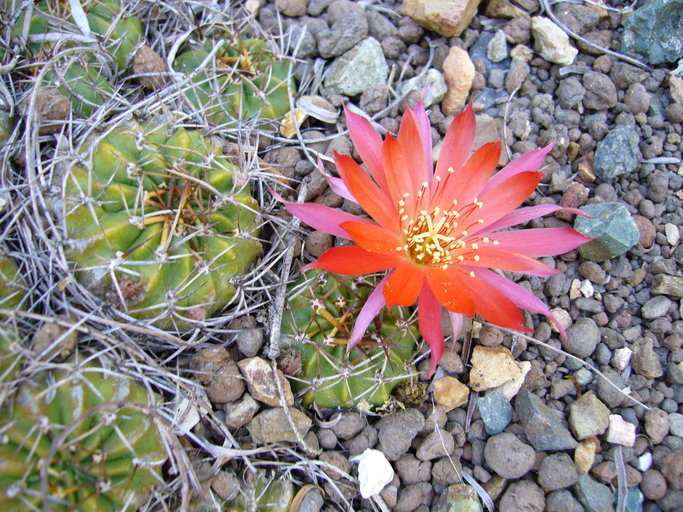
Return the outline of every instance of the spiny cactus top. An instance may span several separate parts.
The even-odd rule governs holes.
[[[290,478],[284,477],[277,478],[265,472],[252,473],[247,471],[241,482],[238,496],[224,505],[223,510],[234,512],[266,511],[271,512],[290,512],[290,505],[294,497],[294,486]]]
[[[270,51],[263,40],[232,37],[218,52],[213,60],[209,60],[207,68],[195,75],[185,93],[190,102],[198,108],[205,109],[207,119],[217,125],[228,123],[235,118],[255,118],[276,119],[287,113],[290,108],[288,87],[292,94],[296,94],[296,85],[290,77],[290,65]],[[184,52],[175,60],[176,70],[188,74],[194,74],[208,58],[216,42],[207,40],[201,47]]]
[[[375,284],[372,278],[352,278],[311,270],[292,287],[283,320],[282,334],[289,336],[291,347],[301,354],[301,371],[291,376],[292,388],[303,396],[303,405],[314,403],[321,408],[351,407],[364,403],[374,406],[381,406],[388,400],[394,387],[409,377],[412,369],[410,362],[416,345],[417,331],[406,308],[391,308],[375,321],[360,344],[347,353],[347,343],[358,314]]]
[[[136,318],[152,320],[160,328],[183,330],[226,306],[236,293],[231,278],[244,273],[261,251],[258,239],[258,204],[251,196],[248,179],[222,153],[222,149],[195,130],[171,129],[163,125],[132,126],[111,131],[91,144],[92,151],[88,160],[72,166],[66,173],[63,185],[64,202],[61,210],[68,238],[65,253],[75,265],[75,276],[97,295]]]
[[[0,413],[0,509],[4,512],[20,512],[46,509],[43,499],[45,495],[53,511],[107,511],[133,510],[146,499],[151,489],[162,481],[161,466],[166,458],[155,422],[145,411],[152,397],[144,387],[128,378],[113,375],[99,364],[91,363],[75,369],[67,367],[53,372],[42,372],[36,380],[24,383],[12,405],[7,403]]]

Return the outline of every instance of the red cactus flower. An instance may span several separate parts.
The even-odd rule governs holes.
[[[538,170],[551,146],[524,154],[493,175],[501,153],[500,141],[485,144],[470,156],[475,132],[475,117],[471,105],[453,121],[445,137],[437,165],[433,168],[429,120],[421,102],[414,110],[408,109],[402,119],[397,139],[388,133],[383,141],[365,118],[346,110],[346,118],[352,141],[368,170],[369,175],[350,156],[334,154],[336,167],[341,178],[329,177],[330,187],[342,196],[359,204],[372,220],[318,204],[284,203],[289,212],[314,228],[352,241],[356,244],[331,248],[309,266],[345,275],[357,275],[389,270],[360,312],[349,341],[349,348],[358,343],[372,319],[385,306],[411,306],[417,301],[420,332],[431,348],[431,364],[427,376],[431,376],[443,353],[444,339],[441,322],[441,306],[446,307],[457,332],[462,324],[462,314],[471,317],[476,313],[493,324],[528,332],[520,308],[546,315],[558,328],[564,339],[564,331],[543,302],[530,292],[490,269],[504,270],[540,276],[549,276],[558,272],[533,258],[560,254],[576,248],[590,239],[570,228],[526,229],[508,232],[504,229],[562,209],[554,204],[515,209],[533,193],[543,174]],[[580,210],[566,209],[580,214]]]

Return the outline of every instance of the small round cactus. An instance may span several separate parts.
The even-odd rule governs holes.
[[[11,404],[6,404],[0,412],[0,509],[5,512],[46,510],[46,499],[52,511],[104,511],[133,510],[147,499],[151,490],[162,481],[161,466],[166,460],[155,421],[146,411],[156,398],[141,385],[128,378],[112,374],[100,364],[94,363],[41,372],[36,380],[24,382]]]
[[[244,273],[260,253],[261,245],[258,239],[258,204],[250,194],[248,179],[222,153],[222,148],[196,130],[172,129],[163,125],[135,125],[110,131],[90,145],[90,160],[72,166],[65,174],[61,210],[67,236],[65,253],[75,266],[75,276],[93,293],[133,317],[151,321],[160,328],[182,331],[196,325],[227,305],[236,293],[233,278]]]
[[[211,123],[218,125],[228,123],[235,118],[245,118],[278,119],[290,110],[290,90],[292,95],[296,93],[294,80],[290,78],[290,65],[267,48],[265,41],[256,39],[244,39],[234,37],[227,40],[225,45],[218,52],[204,71],[195,72],[209,56],[216,42],[207,40],[201,47],[185,51],[175,60],[175,66],[179,71],[189,75],[196,73],[185,93],[190,102],[195,106],[204,110],[207,118]]]
[[[361,308],[377,282],[372,278],[349,278],[310,269],[292,288],[283,319],[282,333],[288,336],[290,347],[301,355],[301,370],[290,377],[293,390],[302,395],[303,405],[315,404],[322,408],[335,408],[367,405],[379,407],[388,400],[395,386],[409,378],[412,371],[411,361],[419,334],[407,308],[394,307],[388,310],[370,326],[364,339],[348,353],[346,343]]]

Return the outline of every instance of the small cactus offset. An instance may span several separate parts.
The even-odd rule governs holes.
[[[208,120],[212,123],[218,125],[229,123],[233,118],[246,118],[277,119],[285,115],[290,109],[290,90],[292,95],[296,94],[296,85],[290,74],[290,64],[268,49],[265,41],[257,39],[242,39],[238,36],[227,39],[222,47],[204,70],[195,75],[185,93],[190,102],[196,107],[203,109]],[[175,66],[177,70],[189,75],[195,73],[209,56],[216,42],[207,40],[201,47],[187,50],[176,59]]]
[[[238,496],[225,504],[222,510],[233,512],[290,512],[290,506],[295,496],[292,480],[284,476],[278,478],[265,472],[246,472],[241,482]]]
[[[46,510],[46,499],[52,511],[105,511],[133,510],[147,499],[151,490],[162,481],[161,466],[166,459],[156,424],[146,409],[155,398],[141,385],[128,378],[112,374],[100,364],[94,363],[41,372],[36,380],[24,382],[12,404],[6,404],[0,413],[0,511],[11,512]]]
[[[411,322],[409,309],[396,307],[389,310],[367,330],[368,334],[354,349],[347,353],[346,342],[360,310],[376,283],[371,279],[355,279],[310,269],[292,288],[284,314],[282,332],[290,339],[290,348],[299,353],[301,358],[301,370],[290,377],[293,390],[302,395],[303,405],[315,404],[322,408],[336,408],[368,405],[378,407],[385,404],[398,384],[410,378],[412,367],[410,361],[414,354],[418,336],[417,327]]]
[[[149,320],[164,329],[185,330],[225,307],[235,295],[236,289],[231,279],[244,273],[260,253],[258,204],[251,195],[247,177],[223,155],[221,147],[196,130],[172,129],[165,125],[134,125],[113,130],[93,143],[90,161],[71,166],[64,179],[62,212],[67,238],[65,253],[75,265],[75,276],[92,292],[135,318]]]

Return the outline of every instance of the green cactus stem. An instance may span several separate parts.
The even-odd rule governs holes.
[[[263,472],[247,472],[242,480],[239,495],[233,500],[228,502],[224,505],[223,510],[233,512],[289,512],[291,503],[294,498],[294,486],[291,479],[283,476],[278,478]]]
[[[229,37],[206,68],[198,73],[195,72],[209,56],[216,41],[207,41],[200,47],[188,50],[177,57],[175,67],[178,71],[190,75],[194,74],[190,86],[185,92],[188,99],[195,107],[202,109],[211,123],[218,125],[229,123],[235,118],[251,119],[257,117],[263,119],[278,119],[290,110],[290,90],[292,95],[296,94],[296,84],[290,76],[290,67],[288,62],[280,58],[268,48],[265,41],[256,39],[242,39],[238,37]]]
[[[89,161],[71,166],[64,180],[63,216],[68,240],[65,252],[75,266],[76,277],[96,295],[136,318],[148,320],[165,329],[185,330],[225,307],[236,294],[233,278],[243,274],[260,253],[258,204],[251,195],[247,177],[223,155],[221,147],[196,130],[172,129],[163,125],[132,126],[114,130],[94,142]]]
[[[337,408],[370,406],[379,407],[388,400],[395,386],[409,378],[413,371],[410,361],[413,356],[419,334],[408,309],[395,307],[387,311],[370,326],[365,338],[348,354],[346,344],[358,314],[377,281],[373,278],[349,278],[310,269],[292,288],[283,319],[282,333],[288,337],[290,347],[301,355],[301,370],[290,378],[293,390],[301,395],[304,406],[314,404],[322,408]]]
[[[162,481],[161,466],[166,458],[155,421],[148,413],[157,398],[130,378],[114,375],[97,362],[76,366],[67,366],[51,372],[43,371],[34,381],[25,381],[12,404],[6,404],[0,412],[0,511],[11,512],[46,510],[46,501],[52,511],[107,511],[133,510],[147,499],[152,489]]]

